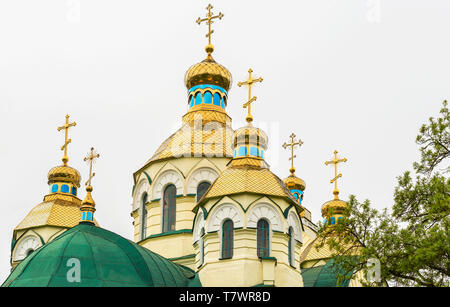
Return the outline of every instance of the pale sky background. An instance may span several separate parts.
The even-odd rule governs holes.
[[[280,147],[293,131],[305,144],[297,151],[296,174],[307,182],[304,205],[312,211],[314,222],[321,220],[320,206],[332,197],[332,169],[324,165],[335,149],[348,159],[339,184],[342,200],[354,193],[360,200],[370,199],[376,208],[391,207],[396,178],[419,158],[415,137],[420,126],[431,116],[437,116],[443,100],[450,98],[450,0],[395,0],[211,1],[215,13],[224,12],[224,18],[214,24],[214,59],[229,69],[234,79],[229,95],[227,112],[232,117],[234,130],[244,124],[245,111],[241,108],[247,97],[246,89],[237,87],[236,82],[246,79],[249,66],[253,68],[255,76],[264,78],[263,83],[256,85],[253,93],[259,98],[252,109],[256,125],[262,126],[269,136],[267,159],[273,172],[284,179],[289,173],[288,151]],[[0,241],[0,283],[9,275],[12,230],[48,192],[47,171],[61,162],[64,135],[55,129],[64,123],[66,112],[78,123],[70,132],[69,164],[80,171],[85,182],[88,170],[83,158],[93,145],[101,155],[96,165],[93,196],[97,204],[96,218],[103,227],[128,238],[132,237],[131,201],[132,173],[141,167],[163,141],[181,125],[181,116],[187,111],[187,91],[183,84],[184,73],[189,67],[205,58],[206,26],[194,23],[198,16],[204,18],[208,1],[16,0],[0,1],[0,171],[1,206]],[[80,197],[84,198],[85,190],[80,188]]]

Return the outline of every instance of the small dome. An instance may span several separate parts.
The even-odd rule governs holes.
[[[81,177],[80,173],[75,169],[71,167],[62,165],[63,166],[58,166],[51,169],[50,170],[48,174],[48,184],[54,183],[57,182],[64,182],[71,183],[77,187],[80,187],[80,183]]]
[[[299,191],[304,191],[306,187],[305,181],[302,179],[295,176],[296,175],[291,174],[290,176],[285,179],[284,180],[285,185],[291,190],[292,189],[301,190]]]
[[[232,82],[232,77],[230,72],[223,66],[215,62],[213,58],[209,55],[205,60],[190,67],[187,71],[185,75],[185,84],[188,90],[195,86],[200,85],[207,84],[219,86],[227,91],[230,89]]]
[[[236,130],[234,136],[234,147],[237,147],[239,145],[250,145],[248,144],[259,146],[266,150],[268,145],[268,138],[266,133],[262,130],[251,125],[247,125]]]
[[[332,210],[333,215],[342,215],[348,204],[344,201],[339,199],[333,199],[323,204],[322,209],[322,216],[325,217],[330,216]]]
[[[25,286],[32,287],[60,287],[67,286],[113,287],[134,286],[153,287],[170,286],[174,287],[201,286],[198,276],[191,270],[175,263],[114,233],[89,224],[80,224],[65,232],[52,241],[33,252],[18,265],[3,284],[3,287]],[[79,281],[68,280],[68,276],[73,276],[70,272],[74,270],[78,259]]]

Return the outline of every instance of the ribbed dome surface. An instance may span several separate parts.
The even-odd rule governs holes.
[[[62,234],[53,241],[45,245],[34,252],[18,265],[7,279],[2,286],[10,287],[17,286],[54,287],[73,286],[120,286],[144,286],[148,287],[171,286],[201,286],[199,279],[193,271],[178,265],[114,233],[89,224],[80,224]],[[68,259],[80,259],[80,282],[69,282],[67,276],[69,271],[72,267],[68,265]]]
[[[53,168],[49,170],[48,177],[48,183],[50,184],[56,182],[64,182],[71,183],[75,186],[80,187],[80,183],[81,177],[80,173],[75,169],[71,167],[62,165]]]
[[[227,91],[230,89],[232,82],[232,77],[230,72],[225,67],[214,61],[214,60],[210,55],[206,59],[199,63],[195,64],[188,69],[185,75],[185,84],[187,89],[191,89],[193,86],[205,84],[216,85],[221,87]]]

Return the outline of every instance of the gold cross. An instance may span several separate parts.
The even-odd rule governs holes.
[[[285,142],[282,146],[285,150],[287,147],[291,147],[291,157],[288,159],[291,160],[291,167],[290,171],[293,176],[295,171],[294,164],[294,157],[295,159],[296,155],[294,155],[294,148],[297,144],[299,147],[304,143],[299,139],[296,143],[295,138],[296,136],[293,132],[290,136],[291,140],[291,143],[287,143]]]
[[[325,164],[326,165],[331,164],[329,163],[334,164],[335,173],[335,177],[329,181],[331,182],[329,183],[335,183],[335,185],[333,193],[335,195],[334,199],[338,199],[339,190],[337,188],[337,179],[343,176],[341,175],[343,174],[337,172],[337,167],[338,163],[342,162],[346,162],[347,160],[346,158],[340,159],[338,159],[337,155],[338,151],[336,149],[334,152],[334,159],[330,161],[326,161]]]
[[[70,127],[76,126],[76,122],[69,123],[69,117],[70,117],[67,113],[66,118],[66,120],[65,125],[57,128],[58,131],[61,131],[63,128],[65,131],[65,142],[63,146],[62,145],[61,150],[64,150],[64,155],[62,159],[64,166],[66,166],[69,159],[67,155],[67,147],[70,142],[71,144],[71,139],[68,139],[68,131]]]
[[[252,74],[253,70],[251,68],[248,70],[249,76],[249,78],[245,81],[237,83],[240,88],[243,84],[248,86],[248,100],[247,102],[243,104],[243,108],[248,108],[248,114],[245,120],[249,123],[253,122],[253,118],[251,114],[251,103],[255,101],[256,101],[257,97],[255,96],[252,97],[251,90],[253,83],[258,82],[262,82],[263,78],[254,79],[252,78]]]
[[[211,43],[211,34],[214,33],[214,30],[211,30],[211,24],[213,23],[213,19],[217,19],[215,18],[221,19],[224,15],[220,11],[218,15],[214,16],[211,10],[213,7],[210,3],[206,8],[208,11],[206,18],[202,19],[199,16],[196,21],[200,26],[201,22],[205,21],[208,26],[208,34],[207,32],[206,36],[208,39],[208,44],[206,47],[206,51],[207,51],[209,55],[213,52],[214,48],[212,44]]]
[[[87,186],[91,186],[91,180],[95,175],[95,173],[92,173],[92,165],[95,159],[100,157],[100,156],[95,150],[94,152],[94,148],[92,147],[90,152],[84,159],[84,161],[87,161],[90,166],[89,173],[89,178],[87,182],[84,184]]]

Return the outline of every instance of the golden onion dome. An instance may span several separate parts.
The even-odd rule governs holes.
[[[322,217],[326,217],[332,214],[333,215],[342,215],[347,207],[347,203],[345,201],[338,199],[333,199],[323,204],[322,209]]]
[[[72,183],[75,187],[80,187],[81,176],[79,172],[75,169],[71,167],[62,165],[63,166],[58,166],[51,169],[50,170],[48,174],[48,184],[54,183],[57,182],[61,182]]]
[[[185,84],[188,90],[195,86],[200,85],[206,84],[220,86],[228,92],[230,88],[232,83],[232,77],[230,72],[223,66],[214,61],[210,53],[205,60],[190,67],[187,71],[185,75]]]
[[[235,148],[240,145],[255,145],[260,147],[266,151],[268,143],[268,138],[266,133],[262,130],[251,125],[248,125],[237,129],[234,134],[234,140],[233,144]]]
[[[306,187],[305,181],[303,179],[299,178],[292,174],[283,180],[287,188],[291,190],[294,189],[302,191],[304,191]]]

